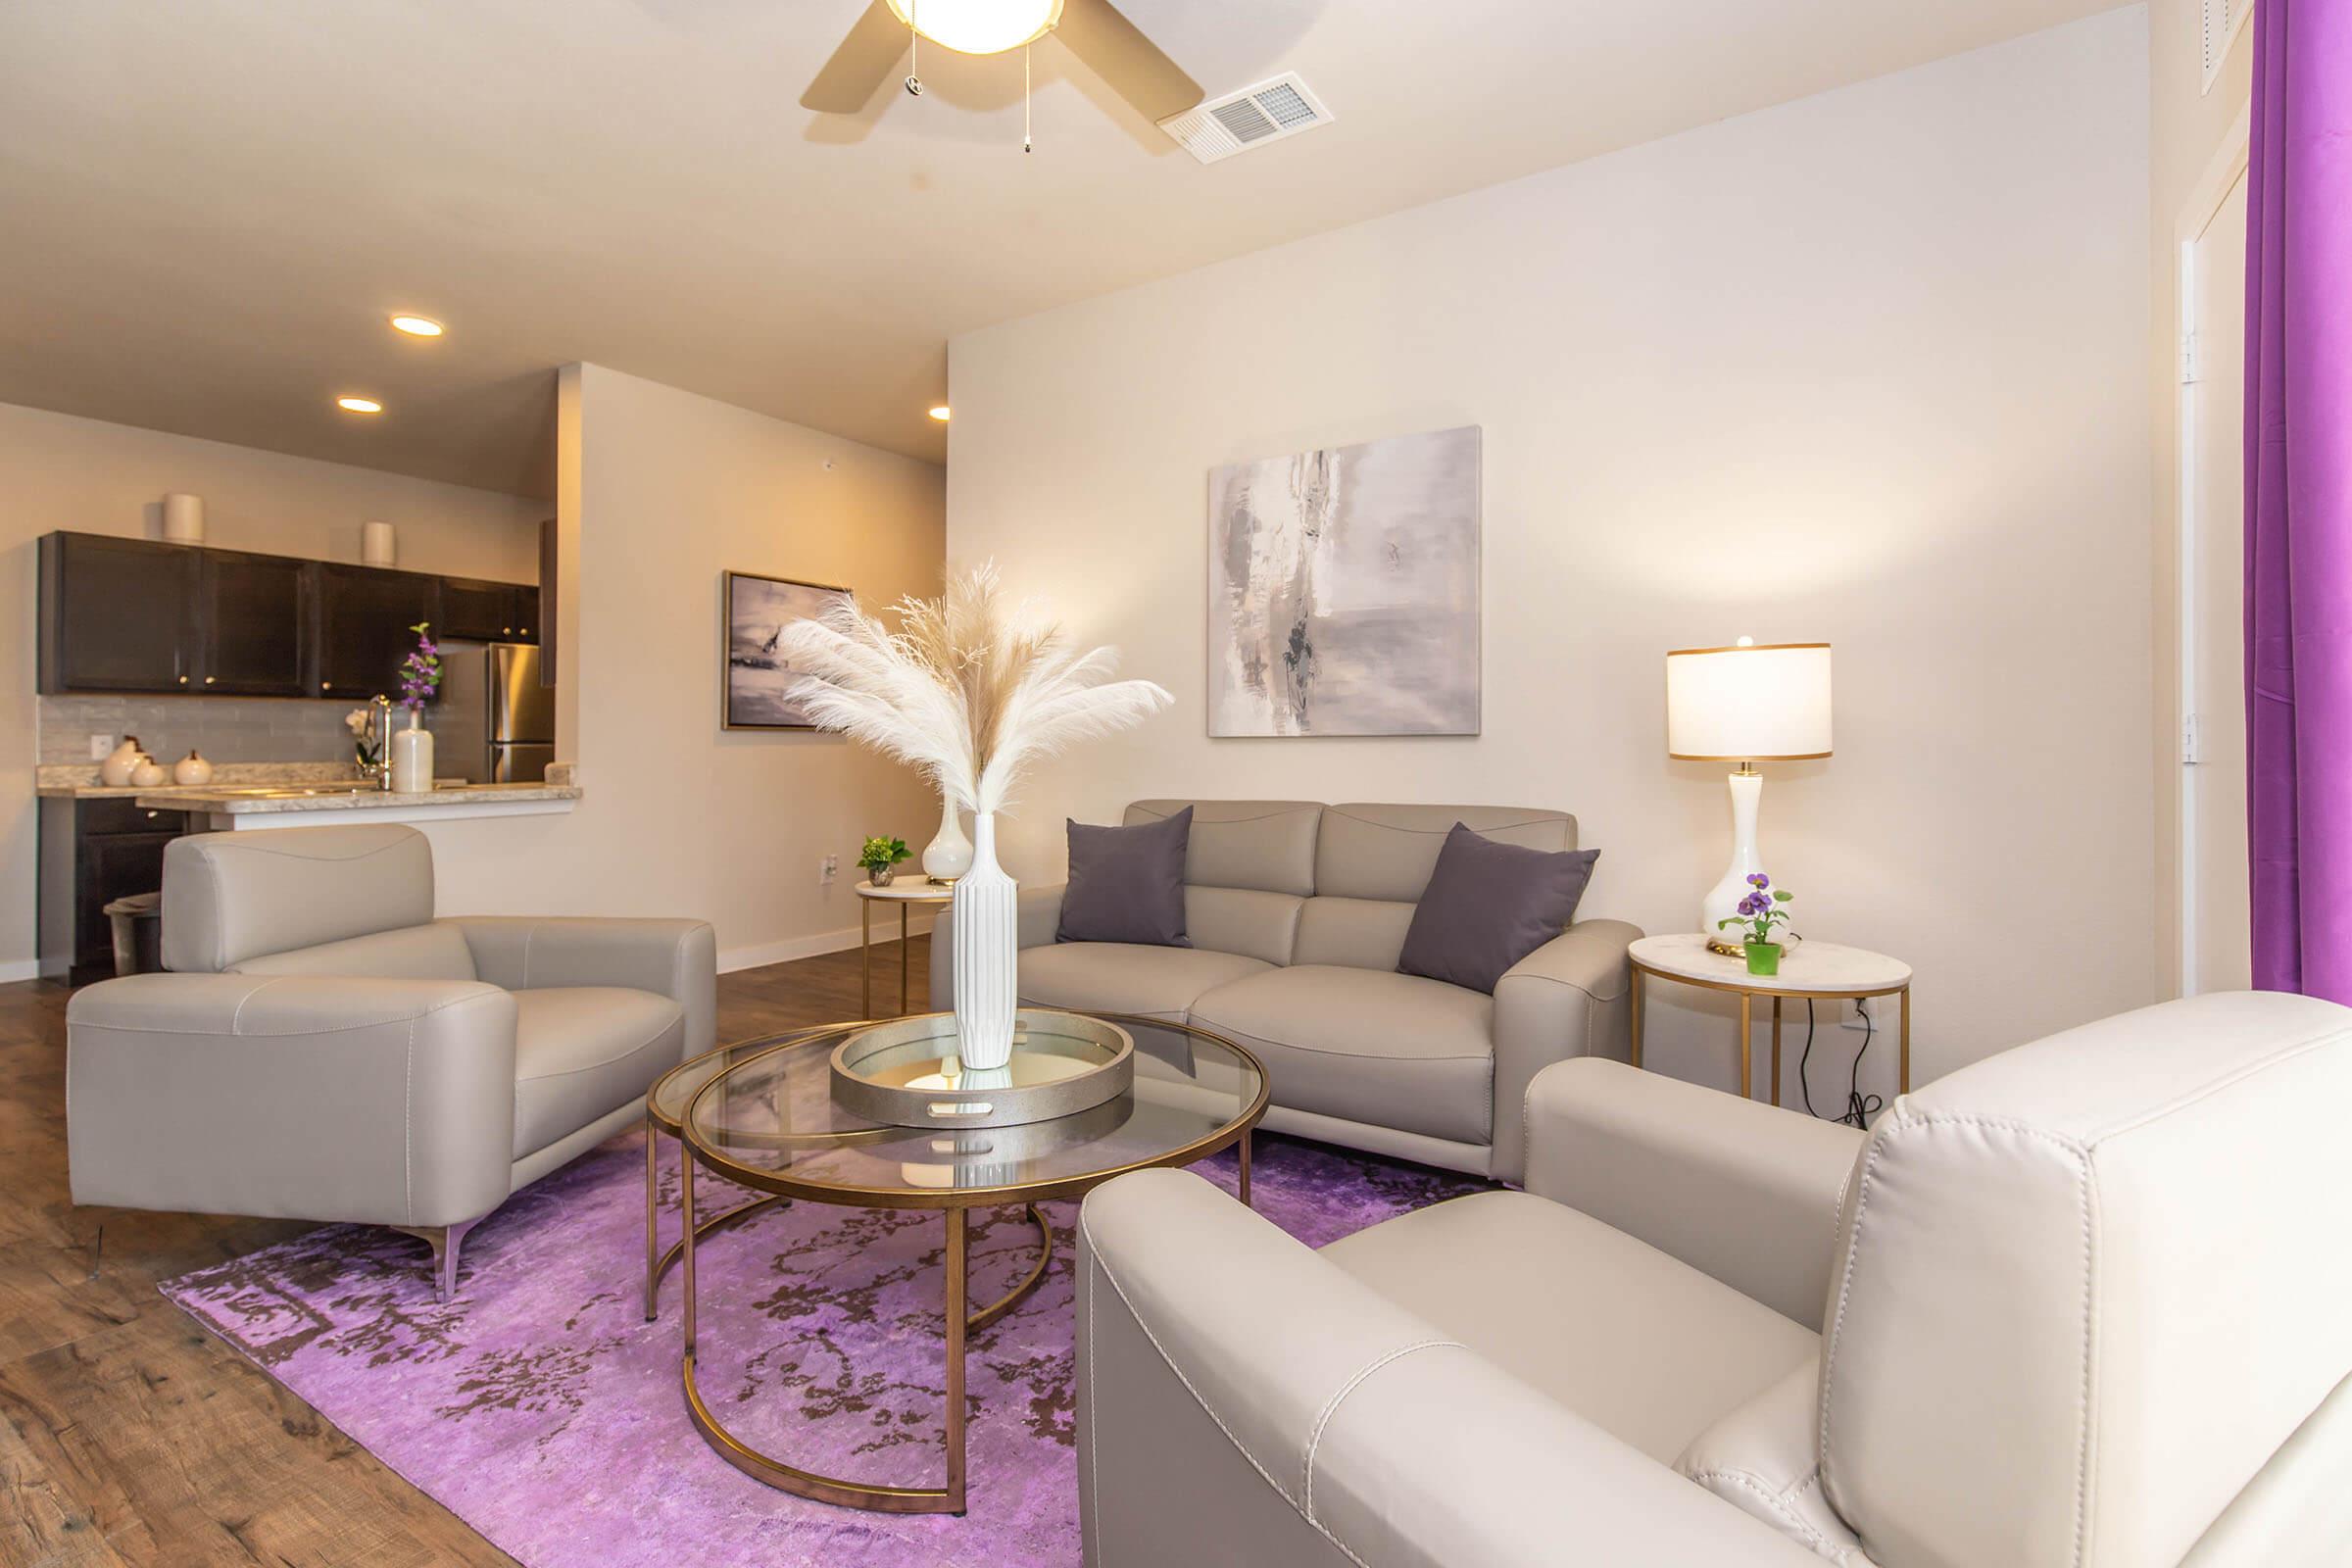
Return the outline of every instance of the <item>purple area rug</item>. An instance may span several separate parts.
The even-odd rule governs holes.
[[[679,1384],[679,1272],[664,1281],[660,1321],[642,1320],[643,1144],[638,1134],[609,1144],[515,1197],[468,1237],[458,1299],[435,1303],[421,1243],[379,1229],[337,1225],[166,1284],[165,1295],[319,1410],[378,1457],[529,1568],[740,1563],[934,1568],[1078,1563],[1071,1257],[1074,1203],[1046,1205],[1056,1238],[1053,1267],[1026,1301],[969,1342],[967,1516],[890,1516],[815,1504],[767,1488],[727,1465],[689,1424]],[[937,1485],[942,1472],[942,1219],[934,1212],[775,1205],[698,1247],[700,1388],[719,1418],[753,1446],[807,1469],[885,1484]],[[1311,1246],[1478,1186],[1473,1180],[1263,1134],[1254,1147],[1253,1199],[1258,1211]],[[1008,1290],[1034,1259],[1035,1230],[1014,1207],[973,1213],[971,1300],[985,1303]],[[664,1242],[675,1233],[676,1160],[663,1149]],[[697,1205],[709,1213],[740,1195],[698,1179]],[[1235,1164],[1228,1154],[1194,1167],[1231,1190]]]

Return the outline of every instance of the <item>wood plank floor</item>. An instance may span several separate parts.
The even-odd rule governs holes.
[[[0,986],[0,1568],[183,1568],[219,1564],[325,1568],[441,1568],[514,1561],[385,1467],[309,1406],[197,1326],[158,1293],[158,1281],[298,1235],[306,1224],[74,1207],[68,1197],[64,1088],[66,986],[36,982]],[[855,950],[720,977],[717,1037],[722,1041],[859,1015],[859,955]],[[898,946],[875,945],[875,1004],[886,1010],[896,999]],[[927,1006],[927,937],[912,941],[911,1005]],[[90,1249],[104,1224],[95,1276]]]

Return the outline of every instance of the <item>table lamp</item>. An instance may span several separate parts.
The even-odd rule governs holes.
[[[1741,950],[1718,922],[1735,917],[1740,901],[1749,890],[1744,879],[1762,868],[1755,840],[1762,780],[1756,761],[1824,759],[1832,754],[1831,646],[1826,643],[1757,645],[1743,636],[1736,646],[1673,651],[1667,655],[1668,753],[1678,760],[1734,760],[1740,765],[1729,775],[1735,839],[1730,867],[1703,899],[1700,929],[1716,951],[1737,956]]]

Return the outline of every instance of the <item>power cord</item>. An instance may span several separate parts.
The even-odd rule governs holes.
[[[1886,1107],[1883,1096],[1863,1095],[1858,1088],[1860,1066],[1875,1037],[1875,1019],[1864,1009],[1865,1037],[1853,1059],[1845,1107],[1835,1121],[1860,1129],[1866,1129],[1871,1119]],[[1799,1066],[1801,1092],[1807,1113],[1818,1117],[1823,1114],[1814,1105],[1810,1090],[1809,1060],[1815,1038],[1816,1019],[1814,999],[1807,999],[1807,1033]]]

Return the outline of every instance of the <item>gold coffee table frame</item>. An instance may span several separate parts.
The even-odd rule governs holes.
[[[728,1063],[696,1091],[676,1128],[681,1146],[681,1235],[674,1250],[682,1264],[683,1295],[681,1382],[691,1421],[716,1451],[738,1469],[771,1487],[817,1501],[880,1512],[963,1514],[966,1500],[966,1345],[968,1336],[1003,1317],[1042,1280],[1052,1256],[1052,1230],[1037,1205],[1049,1200],[1074,1198],[1116,1176],[1146,1168],[1188,1165],[1230,1147],[1238,1149],[1240,1200],[1248,1205],[1250,1195],[1250,1138],[1268,1103],[1269,1079],[1263,1062],[1240,1043],[1199,1027],[1117,1013],[1088,1013],[1122,1025],[1170,1030],[1215,1044],[1256,1074],[1256,1093],[1246,1110],[1201,1138],[1146,1158],[1051,1180],[964,1190],[868,1189],[796,1180],[784,1172],[741,1164],[695,1137],[694,1107],[732,1072],[779,1051],[809,1048],[815,1037],[836,1035],[858,1025],[830,1025],[803,1032]],[[700,1238],[778,1200],[794,1198],[842,1206],[933,1209],[944,1211],[946,1476],[940,1487],[903,1487],[851,1481],[801,1468],[753,1447],[736,1437],[707,1404],[697,1383],[696,1244]],[[1018,1203],[1041,1234],[1040,1256],[1022,1280],[1004,1296],[976,1312],[967,1312],[968,1211]],[[716,1176],[766,1195],[702,1222],[696,1215],[694,1170],[699,1162]],[[890,1127],[864,1132],[808,1135],[793,1143],[818,1144],[903,1136],[907,1129]],[[660,1273],[649,1239],[648,1316]]]

